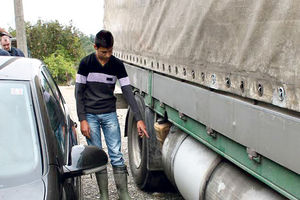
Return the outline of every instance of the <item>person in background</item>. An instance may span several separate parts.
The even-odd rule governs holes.
[[[6,51],[2,49],[0,49],[0,56],[10,56],[10,54]]]
[[[97,33],[94,46],[95,52],[85,57],[81,60],[76,78],[76,84],[75,88],[77,112],[80,124],[82,134],[86,137],[88,145],[94,145],[102,149],[101,136],[101,128],[105,138],[106,144],[108,148],[108,152],[113,170],[115,182],[120,200],[126,200],[131,199],[128,193],[127,180],[128,172],[121,151],[121,133],[116,111],[116,98],[113,93],[115,88],[116,81],[118,80],[125,98],[134,114],[137,124],[137,128],[140,138],[144,136],[149,137],[136,101],[134,97],[128,76],[123,63],[117,58],[112,55],[114,39],[110,31],[103,30]],[[100,195],[101,200],[108,200],[108,188],[107,169],[96,173],[97,182],[99,187]]]
[[[0,48],[0,56],[10,56],[10,55],[7,51]],[[4,35],[8,35],[8,34],[4,29],[0,27],[0,37],[2,37]]]
[[[0,37],[4,36],[5,35],[12,37],[5,29],[0,27]]]
[[[12,36],[2,28],[0,28],[0,37],[1,37],[0,41],[2,48],[6,51],[12,56],[16,56],[25,57],[23,52],[19,49],[11,46],[11,38]]]

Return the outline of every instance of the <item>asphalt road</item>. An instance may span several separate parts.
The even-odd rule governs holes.
[[[128,167],[129,171],[128,184],[128,188],[130,196],[135,200],[180,200],[184,199],[178,194],[172,193],[147,193],[142,191],[137,188],[131,176],[131,173],[128,164],[127,138],[123,137],[122,140],[122,151],[124,155],[125,161]],[[99,193],[95,177],[94,175],[86,175],[82,177],[83,193],[83,200],[92,200],[99,199]],[[67,103],[72,115],[74,120],[79,124],[76,112],[76,105],[74,95],[74,86],[60,86],[60,89]],[[109,195],[112,200],[118,199],[116,188],[114,183],[111,165],[108,165],[109,187]],[[120,123],[121,131],[122,135],[124,135],[125,120],[127,109],[117,109],[118,118]],[[80,144],[87,144],[85,139],[80,132],[80,129],[78,125],[77,131],[79,138]],[[105,145],[103,145],[106,152],[108,151]],[[102,144],[105,144],[104,140]]]

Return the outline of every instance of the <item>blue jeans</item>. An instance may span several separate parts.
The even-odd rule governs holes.
[[[90,139],[86,138],[87,140],[88,145],[94,145],[102,149],[101,134],[101,129],[102,129],[106,144],[108,149],[108,153],[111,161],[111,165],[114,166],[124,166],[123,154],[121,152],[121,135],[120,128],[116,112],[111,112],[113,113],[97,114],[86,114],[86,118],[91,130],[90,135],[91,135]]]

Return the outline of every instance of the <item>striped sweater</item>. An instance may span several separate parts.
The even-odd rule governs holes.
[[[81,60],[78,71],[76,77],[76,82],[75,91],[77,110],[79,121],[86,120],[85,113],[100,114],[107,113],[116,111],[116,97],[114,96],[114,92],[116,81],[118,80],[122,90],[122,92],[127,102],[131,108],[137,121],[143,119],[138,109],[138,107],[134,97],[128,76],[123,63],[117,58],[112,55],[108,61],[103,67],[97,59],[95,53],[92,53]]]

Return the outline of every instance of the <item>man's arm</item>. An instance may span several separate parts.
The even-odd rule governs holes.
[[[126,85],[121,87],[123,95],[125,98],[125,99],[130,107],[132,112],[133,112],[134,116],[134,117],[136,121],[143,120],[143,117],[140,112],[138,108],[138,106],[132,91],[132,86],[130,85]]]
[[[135,120],[137,121],[137,126],[138,132],[141,137],[145,136],[149,138],[149,136],[147,132],[146,127],[141,114],[139,110],[138,106],[133,94],[131,85],[130,84],[128,76],[123,78],[119,79],[123,95],[125,98],[130,107],[132,112],[133,112]]]
[[[81,62],[76,76],[75,93],[76,105],[78,118],[80,122],[80,126],[82,134],[87,137],[90,138],[90,128],[86,119],[85,113],[84,94],[86,86],[87,74],[85,71],[85,65]]]
[[[84,100],[84,93],[86,85],[86,77],[80,74],[77,74],[76,76],[75,93],[76,103],[77,113],[79,121],[85,120],[86,119],[85,115]]]
[[[138,132],[141,137],[145,136],[149,138],[143,118],[140,112],[136,101],[132,91],[132,87],[131,87],[129,78],[126,71],[125,67],[123,63],[120,63],[120,65],[117,76],[122,90],[123,95],[125,98],[130,107],[132,112],[133,112],[135,120],[137,121],[137,128]]]

